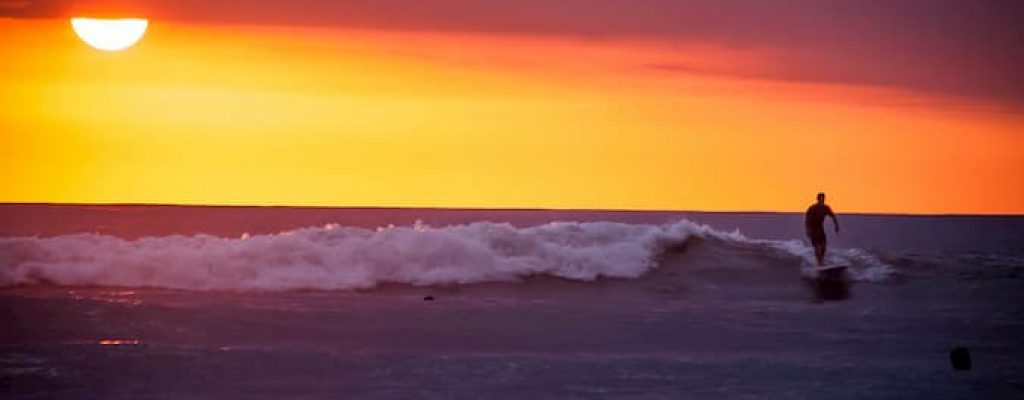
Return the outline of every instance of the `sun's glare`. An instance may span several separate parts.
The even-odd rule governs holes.
[[[85,43],[94,48],[105,51],[120,51],[132,46],[140,40],[148,28],[148,20],[141,18],[106,19],[100,18],[72,18],[71,24],[75,32]]]

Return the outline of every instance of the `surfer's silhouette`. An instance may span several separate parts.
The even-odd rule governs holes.
[[[817,193],[817,202],[808,208],[805,215],[805,224],[806,232],[814,249],[816,258],[819,266],[824,265],[824,261],[827,244],[827,236],[824,229],[824,221],[826,216],[831,217],[833,221],[835,232],[839,233],[839,226],[837,218],[829,206],[825,204],[825,193]]]

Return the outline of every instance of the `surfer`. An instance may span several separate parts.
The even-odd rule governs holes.
[[[816,258],[819,266],[823,265],[826,251],[827,237],[824,228],[825,217],[828,216],[832,218],[836,234],[839,233],[839,226],[837,218],[829,206],[825,204],[825,193],[817,193],[817,202],[808,208],[805,215],[805,227],[808,236],[814,249]]]

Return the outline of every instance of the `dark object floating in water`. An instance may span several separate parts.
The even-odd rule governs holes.
[[[950,353],[950,358],[952,365],[955,370],[971,370],[971,360],[970,355],[968,349],[962,347],[958,347],[953,349]]]
[[[433,301],[434,299],[434,297],[430,295],[428,295],[423,298],[424,301]]]

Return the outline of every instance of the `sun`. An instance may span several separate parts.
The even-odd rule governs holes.
[[[149,24],[147,19],[139,18],[124,18],[116,19],[94,18],[72,18],[71,25],[78,37],[91,47],[105,51],[119,51],[129,48],[140,40],[145,33]]]

